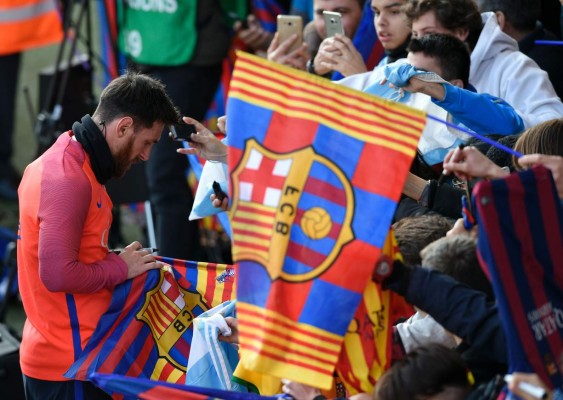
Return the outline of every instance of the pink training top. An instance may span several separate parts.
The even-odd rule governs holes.
[[[108,307],[114,286],[126,280],[128,268],[122,258],[108,251],[107,242],[112,218],[111,213],[112,203],[104,187],[96,180],[88,156],[70,131],[61,135],[50,149],[26,168],[18,191],[20,202],[20,226],[18,238],[18,269],[20,290],[27,318],[24,328],[20,359],[23,373],[34,378],[46,380],[66,380],[63,376],[94,331],[99,319]]]

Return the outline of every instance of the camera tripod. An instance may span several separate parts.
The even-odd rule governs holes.
[[[88,0],[68,0],[63,3],[63,22],[64,34],[63,39],[57,51],[53,74],[49,79],[48,86],[37,116],[34,129],[38,144],[37,157],[54,143],[59,135],[66,130],[70,129],[73,121],[81,118],[83,114],[91,112],[95,109],[95,100],[93,94],[93,79],[94,69],[92,61],[94,57],[107,72],[109,68],[101,58],[94,53],[92,42],[92,28],[90,4]],[[75,66],[80,66],[80,85],[73,85],[72,92],[67,91],[72,71],[76,72]],[[79,40],[84,44],[86,51],[80,56],[76,55]],[[86,19],[85,33],[81,32]],[[67,46],[71,47],[67,52]],[[28,102],[32,114],[30,102]]]

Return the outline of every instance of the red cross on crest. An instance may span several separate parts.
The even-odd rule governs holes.
[[[241,173],[239,177],[239,181],[242,200],[263,204],[271,203],[274,198],[279,199],[282,190],[286,180],[291,164],[291,159],[279,160],[272,159],[261,153],[253,149],[249,162],[246,167]],[[276,204],[267,204],[275,206]]]

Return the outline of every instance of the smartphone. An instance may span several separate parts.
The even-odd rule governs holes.
[[[219,199],[222,203],[223,199],[224,199],[228,197],[226,193],[222,190],[220,185],[218,182],[214,181],[213,182],[212,187],[215,195],[217,199]]]
[[[340,13],[336,12],[327,11],[323,11],[323,15],[325,26],[326,37],[333,37],[337,33],[344,35],[344,31],[342,23],[342,17]]]
[[[185,122],[181,121],[177,123],[169,126],[170,131],[169,135],[173,140],[178,141],[186,141],[191,142],[191,134],[196,132],[195,126],[190,124],[186,124]]]
[[[295,50],[301,46],[303,41],[303,33],[302,18],[301,16],[287,15],[277,15],[277,28],[279,44],[280,44],[288,40],[291,35],[295,33],[297,36],[297,38],[288,51],[290,52]]]

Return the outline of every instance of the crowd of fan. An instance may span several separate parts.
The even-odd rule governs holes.
[[[342,75],[335,83],[412,106],[453,122],[456,133],[440,123],[427,123],[395,214],[393,227],[404,261],[394,263],[391,273],[376,279],[384,288],[398,293],[417,309],[415,314],[393,326],[393,366],[379,378],[374,393],[359,393],[350,398],[403,399],[494,399],[502,388],[509,364],[506,338],[492,288],[477,259],[477,231],[463,223],[461,196],[469,195],[476,180],[502,178],[521,169],[542,165],[551,171],[559,197],[563,200],[563,134],[562,71],[563,47],[546,46],[535,41],[558,39],[562,32],[547,32],[539,22],[541,0],[421,0],[312,0],[313,12],[303,32],[303,44],[290,51],[299,34],[283,42],[265,30],[253,14],[233,26],[238,37],[250,49],[272,61],[329,79]],[[187,227],[187,207],[193,198],[185,182],[186,159],[169,153],[197,154],[214,161],[226,162],[227,147],[200,123],[220,78],[221,63],[230,41],[216,2],[207,0],[188,5],[196,8],[197,18],[191,22],[200,34],[192,42],[193,58],[180,65],[151,65],[149,60],[133,60],[132,67],[155,76],[166,84],[166,88],[143,75],[129,75],[116,79],[102,95],[111,105],[101,104],[97,112],[74,125],[72,134],[61,135],[54,152],[76,151],[76,176],[81,177],[86,188],[94,187],[102,197],[106,180],[125,172],[133,162],[150,160],[147,173],[158,224],[159,246],[164,256],[199,260],[196,227]],[[42,200],[41,219],[31,199],[51,176],[33,172],[43,161],[66,170],[51,153],[28,168],[20,192],[20,210],[27,210],[26,225],[18,246],[18,261],[30,331],[36,325],[53,336],[51,344],[35,333],[23,333],[28,365],[38,360],[29,343],[65,348],[59,332],[71,332],[64,323],[54,328],[45,322],[41,298],[52,301],[50,310],[57,311],[58,292],[94,294],[161,265],[136,241],[119,254],[107,253],[101,217],[86,220],[96,232],[103,230],[101,248],[98,239],[91,247],[102,255],[91,259],[101,271],[97,279],[87,268],[75,268],[83,222],[76,217],[61,233],[57,228],[65,212],[58,201]],[[353,42],[365,13],[370,14],[386,57],[371,71]],[[176,143],[157,139],[178,116],[178,105],[186,123],[196,126],[189,149]],[[103,207],[101,198],[74,189],[77,182],[67,179],[61,187],[41,194],[55,200],[56,193],[80,196],[84,217]],[[60,382],[45,365],[24,371],[28,398],[43,398],[45,382]],[[520,381],[546,389],[548,398],[561,399],[561,388],[552,389],[535,374],[513,374],[508,389],[525,400],[535,398],[521,391]],[[282,391],[298,400],[323,399],[318,389],[283,379]],[[340,12],[344,33],[327,38],[322,11]],[[144,80],[149,92],[162,97],[153,104],[140,97],[121,102],[120,90],[139,90]],[[138,133],[130,108],[138,106],[149,118]],[[107,165],[90,167],[86,153],[97,162],[96,154],[102,154]],[[227,209],[229,200],[210,195],[214,206]],[[84,296],[80,312],[96,314]],[[92,169],[96,179],[85,180],[81,165]],[[514,157],[499,149],[498,143],[524,156]],[[236,320],[228,320],[236,334],[222,341],[237,341]],[[420,275],[428,275],[425,287],[416,287]],[[226,132],[226,119],[220,119],[219,128]],[[563,354],[555,356],[563,371]],[[112,170],[116,152],[121,163]],[[473,132],[490,139],[486,141],[474,138]],[[77,201],[73,202],[72,212],[77,213]],[[102,141],[104,153],[96,153]],[[108,204],[101,210],[109,214]],[[134,18],[123,20],[132,25]],[[41,237],[38,223],[42,218]]]
[[[394,229],[404,261],[382,284],[404,296],[417,308],[420,299],[407,297],[412,275],[427,268],[449,276],[452,280],[414,289],[424,299],[414,315],[394,326],[393,366],[379,379],[374,394],[357,394],[352,398],[401,399],[495,399],[504,384],[503,376],[508,370],[507,349],[493,290],[477,259],[477,231],[464,227],[461,217],[461,197],[477,180],[502,178],[515,171],[541,164],[551,170],[559,196],[563,200],[563,114],[561,72],[563,51],[557,47],[546,48],[534,41],[540,39],[556,40],[562,32],[548,33],[539,21],[540,2],[532,0],[399,0],[369,0],[378,37],[385,50],[385,58],[370,72],[352,41],[365,8],[362,0],[314,0],[314,17],[304,30],[304,43],[293,51],[288,50],[300,38],[296,35],[282,43],[264,33],[259,23],[238,31],[239,37],[270,60],[328,78],[337,71],[346,78],[336,83],[378,95],[389,89],[430,96],[432,104],[445,110],[463,127],[484,135],[525,156],[517,158],[489,143],[469,137],[458,138],[441,149],[440,162],[429,162],[430,156],[422,148],[414,161],[395,218]],[[446,314],[453,309],[431,300],[435,291],[451,291],[450,282],[461,283],[471,296],[482,299],[483,309],[469,310],[458,317]],[[283,391],[297,399],[323,399],[318,389],[284,380]],[[326,38],[322,11],[341,12],[345,34]],[[547,389],[536,374],[516,374],[508,389],[525,400],[535,398],[519,389],[518,383],[524,381]],[[208,131],[197,125],[199,135],[188,154],[207,148],[222,152],[211,145]],[[433,72],[444,79],[440,82],[425,80],[421,72]],[[547,394],[548,398],[561,398],[560,388]],[[220,202],[212,196],[215,206],[227,208],[227,201]],[[436,321],[446,321],[446,327]]]

